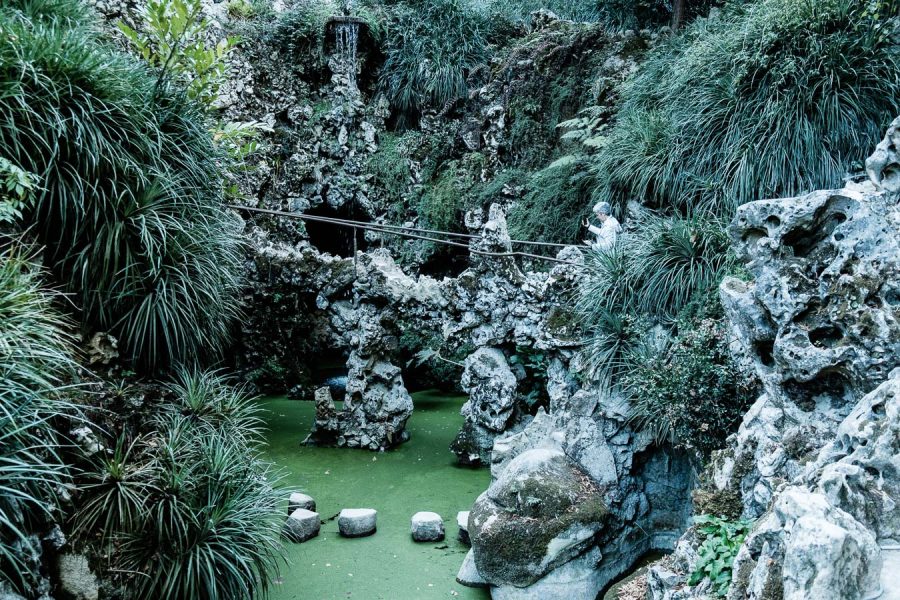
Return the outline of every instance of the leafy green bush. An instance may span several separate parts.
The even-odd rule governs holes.
[[[744,520],[736,521],[727,521],[715,515],[702,515],[694,519],[698,533],[705,538],[698,550],[699,560],[689,579],[689,585],[696,585],[706,579],[712,583],[714,593],[719,597],[726,597],[732,578],[732,566],[740,547],[750,530],[752,523]]]
[[[33,194],[37,180],[36,176],[21,169],[4,158],[0,157],[0,223],[12,223],[23,217],[23,210],[29,208],[33,199]]]
[[[708,319],[684,319],[680,322],[676,338],[661,352],[655,349],[652,353],[629,352],[624,360],[632,363],[624,374],[622,385],[632,399],[631,421],[638,429],[651,431],[658,443],[668,442],[708,455],[711,451],[723,447],[725,439],[734,429],[759,392],[755,380],[732,361],[728,345],[728,331],[722,320]]]
[[[119,338],[126,356],[149,369],[217,354],[225,342],[237,308],[240,262],[240,221],[221,206],[222,186],[221,158],[205,126],[205,115],[198,106],[148,72],[146,68],[101,42],[94,26],[74,0],[13,0],[0,7],[0,153],[16,166],[38,177],[33,208],[24,216],[46,248],[48,262],[78,304],[86,327],[107,330]]]
[[[74,367],[69,353],[71,338],[68,324],[53,306],[60,296],[43,288],[37,268],[28,253],[6,239],[0,253],[0,588],[4,581],[23,594],[41,578],[31,558],[30,524],[43,521],[54,505],[56,490],[67,478],[67,472],[59,457],[59,441],[50,423],[50,418],[69,411],[70,407],[57,393]]]
[[[526,186],[526,194],[522,200],[513,205],[508,216],[510,234],[515,239],[520,239],[560,243],[580,243],[585,237],[585,231],[581,224],[590,212],[590,178],[583,159],[573,157],[572,161],[565,164],[554,164],[534,174]]]
[[[157,70],[158,86],[172,78],[179,80],[185,87],[190,98],[210,107],[219,96],[219,89],[226,79],[226,56],[235,48],[236,38],[224,38],[210,47],[205,40],[209,30],[209,21],[203,17],[201,0],[149,0],[141,9],[144,25],[140,33],[121,21],[118,26],[140,56]]]
[[[387,32],[385,59],[380,76],[380,84],[393,106],[399,113],[402,120],[416,122],[421,111],[427,108],[442,110],[450,102],[465,97],[468,91],[467,76],[476,66],[485,62],[487,58],[486,24],[477,12],[463,0],[415,0],[395,6],[391,25]]]
[[[117,577],[133,598],[200,598],[209,600],[258,597],[266,593],[279,559],[277,498],[272,489],[270,467],[260,459],[261,422],[250,398],[239,389],[231,388],[218,373],[184,370],[169,388],[171,400],[157,410],[154,431],[127,444],[120,439],[113,454],[97,461],[81,491],[75,516],[76,530],[82,538],[115,544],[119,550],[110,559],[108,575]]]
[[[633,198],[655,207],[710,207],[726,217],[739,204],[762,198],[790,196],[808,190],[840,185],[847,170],[858,166],[900,108],[900,60],[894,35],[899,19],[889,16],[887,5],[875,7],[874,15],[858,0],[761,0],[747,4],[730,6],[717,20],[700,19],[651,56],[623,94],[623,105],[606,147],[598,154],[595,167],[599,182],[597,197],[620,207]]]

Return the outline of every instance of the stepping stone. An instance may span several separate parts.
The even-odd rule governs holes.
[[[411,518],[411,532],[412,536],[415,541],[426,542],[440,541],[444,539],[445,535],[443,520],[437,513],[431,512],[418,512]]]
[[[291,515],[296,509],[300,508],[315,512],[316,510],[316,502],[312,497],[306,494],[298,492],[295,492],[290,494],[288,505],[288,515]]]
[[[345,509],[341,510],[338,519],[339,532],[342,536],[351,538],[367,536],[376,533],[376,522],[377,510],[368,508],[361,508],[357,509]]]
[[[291,513],[284,525],[282,535],[290,541],[297,543],[302,543],[318,535],[321,527],[321,519],[318,513],[302,508],[298,508]]]
[[[457,582],[464,586],[476,588],[487,588],[488,584],[483,578],[478,571],[475,563],[473,550],[469,550],[456,577]]]
[[[457,513],[458,537],[459,541],[467,545],[471,545],[468,529],[468,520],[470,511],[461,511]]]

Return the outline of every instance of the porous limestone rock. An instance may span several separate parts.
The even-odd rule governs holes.
[[[97,579],[90,566],[86,557],[82,554],[68,552],[58,556],[56,565],[57,569],[57,579],[62,597],[71,600],[97,600],[99,596],[99,589]]]
[[[431,512],[417,512],[411,519],[411,534],[414,541],[425,542],[442,541],[445,536],[445,532],[443,520],[437,513]]]
[[[314,511],[303,508],[296,508],[287,518],[283,527],[282,536],[288,540],[295,543],[301,543],[313,538],[319,534],[321,523],[320,515]]]
[[[877,145],[875,151],[866,161],[866,171],[871,181],[879,188],[891,193],[900,193],[900,116],[890,124],[883,140]]]
[[[482,464],[487,462],[497,433],[507,430],[509,421],[513,418],[517,403],[517,380],[511,369],[502,350],[495,348],[480,348],[466,358],[461,384],[463,389],[470,397],[460,410],[465,420],[462,429],[451,447],[463,464]]]
[[[363,537],[374,534],[376,530],[377,510],[368,508],[358,508],[356,509],[344,509],[340,511],[338,518],[339,533],[343,536],[352,538],[359,537]]]
[[[754,202],[740,207],[730,230],[736,250],[756,279],[750,283],[727,278],[722,285],[722,300],[736,337],[746,355],[752,358],[766,391],[746,415],[731,451],[725,455],[716,474],[718,487],[729,484],[742,490],[746,516],[755,517],[768,508],[776,482],[800,476],[802,459],[830,441],[838,424],[845,418],[859,398],[884,379],[900,361],[900,232],[900,213],[895,200],[866,183],[839,190],[816,192],[800,198]]]
[[[797,487],[789,487],[779,494],[771,511],[758,523],[741,548],[734,562],[734,576],[730,593],[731,598],[753,598],[782,597],[786,600],[843,600],[876,598],[880,593],[881,553],[873,533],[847,513],[834,506],[822,495]]]
[[[729,231],[737,253],[754,277],[750,282],[726,278],[721,287],[721,297],[740,352],[754,364],[766,390],[744,418],[728,447],[715,455],[706,475],[707,493],[737,499],[737,512],[757,521],[735,557],[729,600],[869,600],[882,594],[882,581],[892,580],[883,567],[900,534],[897,499],[900,488],[900,268],[900,209],[896,179],[898,118],[867,164],[870,181],[790,199],[755,201],[740,207]],[[649,580],[652,600],[692,600],[704,598],[708,589],[688,586],[685,580],[696,564],[699,539],[689,531],[678,545],[673,560],[678,569],[663,563],[650,568]]]

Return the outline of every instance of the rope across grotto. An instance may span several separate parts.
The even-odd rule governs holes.
[[[234,205],[228,205],[233,209],[239,211],[299,219],[307,221],[320,222],[356,229],[362,229],[412,239],[422,240],[440,244],[468,249],[472,254],[483,256],[498,257],[519,257],[551,262],[579,267],[583,267],[583,264],[535,254],[526,252],[515,251],[505,252],[491,252],[475,249],[470,247],[468,240],[477,239],[481,236],[476,235],[385,224],[377,224],[354,220],[303,214],[291,212]],[[561,248],[574,247],[581,249],[581,246],[544,242],[538,242],[522,240],[511,240],[512,244],[532,246]],[[461,240],[467,240],[466,242],[430,237],[430,235],[440,235]],[[356,238],[354,234],[354,255]]]

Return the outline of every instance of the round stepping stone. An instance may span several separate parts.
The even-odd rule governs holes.
[[[445,535],[443,520],[437,513],[431,512],[418,512],[411,518],[411,530],[412,536],[415,541],[426,542],[440,541],[444,539]]]
[[[288,515],[292,514],[296,509],[301,508],[314,512],[316,511],[316,502],[312,497],[306,494],[298,492],[295,492],[290,494],[288,505]]]
[[[297,543],[302,543],[318,535],[320,530],[321,523],[320,514],[303,508],[298,508],[291,513],[284,524],[283,531],[283,536],[290,541]]]
[[[463,544],[471,545],[468,529],[468,522],[470,511],[461,511],[457,513],[458,538]]]
[[[376,521],[377,511],[369,508],[360,508],[356,509],[343,509],[339,514],[338,521],[339,531],[340,535],[351,538],[368,536],[376,533]]]

